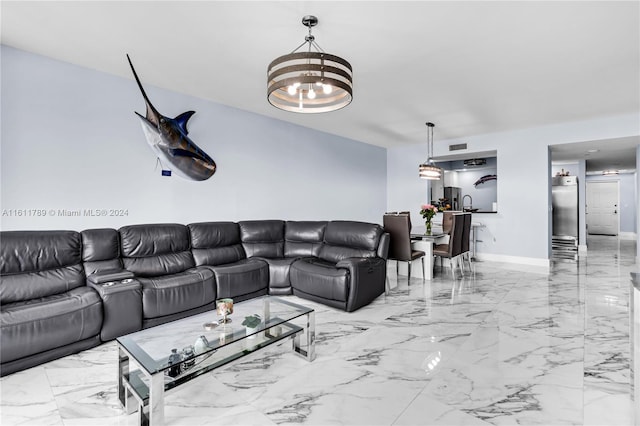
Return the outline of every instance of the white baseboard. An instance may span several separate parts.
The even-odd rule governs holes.
[[[476,253],[476,258],[480,261],[485,261],[498,262],[521,265],[537,267],[538,268],[550,268],[550,259],[533,258],[516,256],[501,255],[484,253]]]
[[[637,238],[637,234],[634,232],[619,232],[618,237],[622,240],[636,240]]]

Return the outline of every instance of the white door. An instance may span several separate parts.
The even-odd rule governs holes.
[[[586,214],[587,230],[588,234],[618,235],[619,223],[619,204],[618,181],[586,181]]]

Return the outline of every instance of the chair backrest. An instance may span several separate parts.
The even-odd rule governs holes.
[[[406,215],[408,219],[409,228],[409,232],[411,232],[412,226],[412,224],[410,216],[410,212],[408,211],[402,211],[397,214],[402,215]]]
[[[463,213],[459,211],[447,210],[443,212],[443,216],[442,227],[444,233],[446,233],[451,234],[451,230],[453,222],[453,215],[459,213]]]
[[[461,246],[462,253],[467,253],[470,249],[470,234],[472,213],[464,213],[464,223],[462,235],[462,248]]]
[[[451,258],[460,255],[462,252],[462,245],[464,226],[465,215],[461,213],[457,213],[452,215],[453,219],[452,224],[449,243],[449,255]]]
[[[388,258],[393,260],[410,261],[412,252],[411,248],[409,215],[405,214],[392,214],[383,216],[383,224],[385,232],[389,233],[390,239],[389,253]]]
[[[410,211],[401,211],[397,212],[386,212],[385,215],[406,215],[408,218],[409,227],[409,231],[411,231],[412,227],[412,224],[410,216]]]

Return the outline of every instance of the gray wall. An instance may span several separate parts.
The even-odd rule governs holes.
[[[477,153],[497,151],[497,190],[498,210],[497,214],[473,214],[473,221],[483,225],[478,234],[481,243],[477,246],[479,259],[507,261],[543,266],[549,264],[550,242],[550,181],[551,169],[549,151],[550,145],[608,139],[640,135],[640,124],[635,113],[617,116],[600,118],[587,121],[573,122],[505,132],[474,136],[462,139],[442,140],[436,139],[434,143],[434,156],[436,160],[450,154],[447,147],[451,144],[466,143],[469,149],[456,153],[468,155],[470,159]],[[427,182],[417,177],[417,168],[427,150],[426,143],[388,149],[387,170],[388,210],[412,210],[412,214],[418,215],[419,205],[427,201]]]
[[[475,186],[474,183],[483,176],[490,175],[494,175],[498,172],[496,168],[486,168],[481,170],[470,170],[459,174],[459,183],[461,188],[463,188],[462,197],[466,195],[471,196],[472,207],[485,211],[492,211],[493,203],[497,201],[497,180],[490,180]],[[468,198],[465,201],[465,205],[471,204]],[[461,199],[460,207],[463,204]]]
[[[162,177],[133,110],[144,113],[144,104],[135,82],[2,46],[1,187],[2,229],[83,229],[97,227],[116,227],[136,223],[179,222],[281,218],[299,220],[324,219],[347,219],[380,222],[386,203],[386,150],[196,98],[148,86],[146,90],[153,103],[163,115],[174,116],[188,110],[197,111],[189,123],[190,137],[218,163],[218,172],[205,182],[187,181],[176,176]],[[98,217],[85,215],[84,210],[126,210],[126,216]],[[63,216],[60,210],[81,211],[81,216]]]

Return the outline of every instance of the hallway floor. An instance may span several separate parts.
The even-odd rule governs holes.
[[[639,271],[635,261],[635,242],[609,237],[590,236],[588,253],[576,262],[554,261],[550,271],[510,264],[475,262],[473,272],[452,281],[449,271],[439,271],[431,283],[413,278],[409,287],[405,276],[396,281],[394,265],[389,266],[391,293],[354,313],[346,313],[292,297],[294,301],[316,307],[317,360],[310,363],[288,352],[286,346],[265,351],[249,360],[204,376],[166,396],[166,423],[176,425],[226,424],[393,425],[499,425],[526,424],[555,425],[629,425],[633,423],[630,381],[629,310],[630,271]],[[135,424],[136,415],[126,416],[118,404],[116,393],[117,350],[114,341],[80,354],[69,356],[1,379],[0,423],[5,426],[18,424],[99,425]]]

